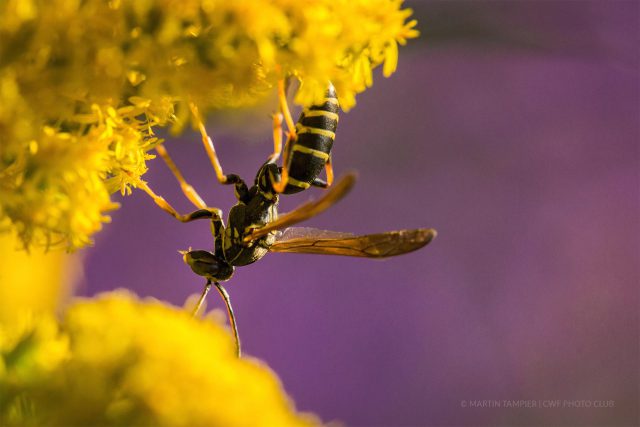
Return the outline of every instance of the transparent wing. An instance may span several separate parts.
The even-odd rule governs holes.
[[[286,241],[296,239],[319,239],[342,238],[356,237],[356,235],[352,233],[320,229],[309,227],[289,227],[276,235],[276,241]]]
[[[260,228],[253,230],[245,239],[246,243],[264,236],[275,230],[280,230],[303,221],[317,215],[332,206],[346,195],[355,183],[356,178],[354,173],[350,173],[343,177],[338,183],[334,185],[319,199],[310,201],[298,207],[292,211],[279,216],[276,220]]]
[[[404,230],[357,236],[350,233],[344,233],[308,228],[289,228],[276,237],[275,243],[271,245],[270,251],[279,252],[318,254],[374,258],[381,258],[399,255],[414,251],[428,244],[437,234],[434,229],[424,229]]]

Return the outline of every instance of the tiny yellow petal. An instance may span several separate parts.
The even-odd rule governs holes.
[[[383,68],[383,76],[388,77],[396,71],[398,60],[398,50],[397,43],[394,41],[389,43],[389,44],[385,50],[385,55],[384,53],[385,58]]]

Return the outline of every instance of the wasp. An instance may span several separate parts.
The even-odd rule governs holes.
[[[333,185],[333,172],[331,164],[331,151],[338,121],[338,102],[334,88],[329,84],[323,103],[304,108],[295,125],[287,105],[285,85],[282,79],[278,84],[279,112],[273,115],[273,130],[274,150],[258,171],[251,188],[237,175],[224,173],[214,147],[195,104],[190,103],[191,112],[202,137],[202,142],[220,183],[233,186],[237,202],[229,211],[226,226],[220,209],[208,206],[184,177],[163,145],[155,149],[177,179],[185,196],[196,206],[197,210],[187,214],[180,214],[162,197],[158,195],[144,182],[139,187],[148,194],[160,208],[182,222],[204,219],[209,219],[214,240],[213,251],[197,250],[179,251],[194,273],[206,279],[205,287],[193,311],[196,315],[213,284],[225,302],[235,340],[237,356],[242,354],[236,319],[227,291],[221,284],[233,276],[235,268],[256,262],[269,252],[280,252],[322,254],[372,258],[383,258],[411,252],[428,244],[437,234],[434,229],[417,229],[385,232],[376,234],[360,235],[302,227],[290,227],[324,211],[344,197],[355,184],[355,173],[348,174]],[[298,193],[312,186],[329,189],[320,199],[310,201],[283,215],[278,215],[277,207],[280,195]],[[283,151],[283,120],[288,128]],[[318,178],[324,168],[327,181]],[[282,167],[276,163],[283,152]]]

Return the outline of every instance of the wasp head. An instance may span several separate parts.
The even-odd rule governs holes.
[[[184,262],[190,266],[193,272],[215,282],[225,281],[230,279],[235,271],[234,267],[230,265],[223,259],[215,255],[211,252],[202,250],[191,250],[191,248],[187,251],[179,251],[179,253],[183,255]]]

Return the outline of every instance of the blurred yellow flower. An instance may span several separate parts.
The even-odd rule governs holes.
[[[412,11],[402,8],[401,0],[162,0],[148,1],[126,0],[0,0],[0,221],[7,220],[26,246],[61,246],[71,249],[85,246],[108,219],[107,213],[116,207],[110,200],[110,193],[118,190],[124,193],[141,183],[150,149],[160,142],[154,135],[154,127],[172,125],[176,133],[190,121],[187,102],[194,102],[202,112],[251,104],[263,99],[278,80],[292,75],[302,82],[295,101],[307,105],[322,98],[329,80],[334,83],[343,109],[355,105],[355,95],[372,85],[372,69],[382,64],[385,77],[396,70],[398,45],[417,35],[414,21],[405,22]]]
[[[74,284],[80,276],[81,271],[78,257],[59,252],[44,253],[42,249],[33,249],[30,254],[21,250],[21,242],[12,232],[0,234],[0,325],[5,324],[15,325],[29,323],[34,318],[40,315],[53,313],[69,298]]]
[[[114,292],[90,299],[69,300],[72,285],[80,276],[79,257],[57,252],[49,253],[33,250],[28,254],[21,250],[19,238],[8,233],[0,236],[0,426],[84,425],[233,426],[318,425],[319,421],[311,415],[297,413],[275,375],[258,360],[236,358],[234,341],[228,330],[212,316],[202,319],[192,318],[189,310],[173,307],[155,300],[141,301],[125,291]]]
[[[68,355],[68,337],[59,334],[59,327],[53,313],[67,300],[80,271],[77,257],[58,252],[46,254],[37,249],[28,254],[21,250],[21,241],[11,233],[5,233],[0,236],[0,425],[5,425],[13,416],[18,408],[25,403],[21,398],[21,390],[26,390],[38,383],[42,377],[50,374]]]
[[[0,398],[0,425],[139,425],[172,426],[301,426],[319,425],[319,420],[312,415],[297,413],[277,378],[266,366],[256,360],[235,357],[234,343],[229,333],[213,319],[194,319],[188,312],[151,299],[143,301],[124,291],[117,291],[89,300],[79,300],[69,307],[59,325],[44,317],[35,327],[47,330],[34,337],[23,338],[21,350],[0,344],[5,368],[0,370],[0,389],[7,390]],[[28,353],[47,356],[53,365],[27,379],[25,375],[16,375],[18,368],[29,371],[29,364],[22,360]]]

